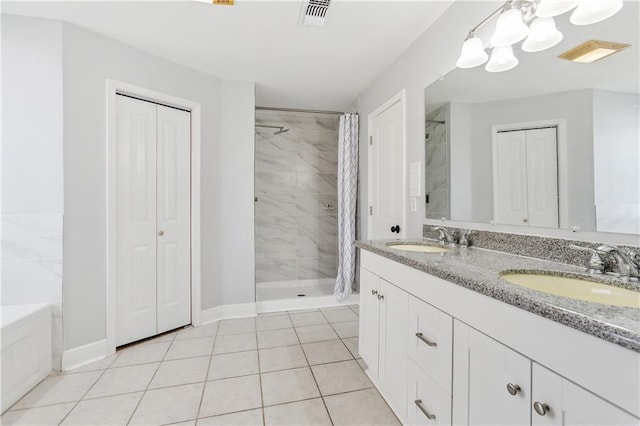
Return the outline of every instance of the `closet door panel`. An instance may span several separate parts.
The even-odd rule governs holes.
[[[172,108],[158,105],[157,110],[157,236],[157,332],[161,333],[190,323],[191,314],[190,309],[190,198],[190,113]]]
[[[116,153],[115,158],[117,170],[116,183],[116,266],[115,270],[116,304],[116,346],[141,339],[156,334],[156,135],[156,105],[125,97],[117,96],[116,134]]]

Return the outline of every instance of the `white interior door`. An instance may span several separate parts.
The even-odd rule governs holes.
[[[183,111],[118,95],[116,101],[116,223],[115,228],[116,238],[116,347],[190,323],[190,113]]]
[[[526,131],[527,149],[527,178],[528,210],[529,226],[559,228],[558,205],[558,176],[556,128],[530,129]]]
[[[524,131],[511,131],[497,133],[495,158],[496,164],[495,168],[496,172],[495,178],[497,185],[497,207],[495,221],[502,224],[527,225],[528,219],[527,186],[526,151],[526,136]]]
[[[116,159],[117,165],[116,188],[116,290],[116,346],[144,338],[156,334],[156,105],[117,95],[116,106]]]
[[[190,307],[191,296],[190,291],[190,112],[157,105],[157,224],[157,334],[190,323]]]
[[[372,117],[370,131],[370,191],[369,217],[370,221],[369,231],[370,231],[369,239],[386,239],[404,236],[405,229],[404,212],[404,129],[403,105],[400,99],[386,109]],[[393,232],[391,228],[399,226],[399,232]]]

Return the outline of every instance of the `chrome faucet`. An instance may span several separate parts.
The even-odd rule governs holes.
[[[592,248],[570,244],[569,247],[573,249],[583,251],[590,252],[591,256],[587,263],[587,272],[593,274],[600,274],[604,273],[605,263],[601,256],[603,254]]]
[[[635,255],[630,256],[625,252],[614,245],[599,245],[595,250],[599,253],[610,256],[614,260],[621,278],[626,279],[633,278],[638,279],[640,276],[640,266]]]
[[[439,240],[440,244],[445,245],[455,245],[455,239],[451,232],[449,231],[445,228],[438,226],[432,228],[432,230],[440,232],[439,233]]]

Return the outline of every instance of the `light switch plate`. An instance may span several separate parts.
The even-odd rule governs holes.
[[[409,197],[421,197],[421,161],[411,162],[409,169],[410,173],[409,180]]]

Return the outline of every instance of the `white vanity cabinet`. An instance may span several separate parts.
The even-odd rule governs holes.
[[[640,354],[508,304],[367,251],[361,251],[360,353],[369,368],[367,374],[404,424],[433,425],[640,425]]]
[[[640,420],[610,403],[544,367],[534,362],[532,366],[532,425],[536,426],[551,425],[555,426],[570,425],[602,425],[611,426],[628,425],[640,425]],[[637,377],[628,379],[637,381]]]
[[[401,419],[406,418],[407,372],[407,349],[406,328],[408,321],[408,293],[363,268],[360,277],[360,329],[359,352],[368,367],[368,373],[387,401]]]

